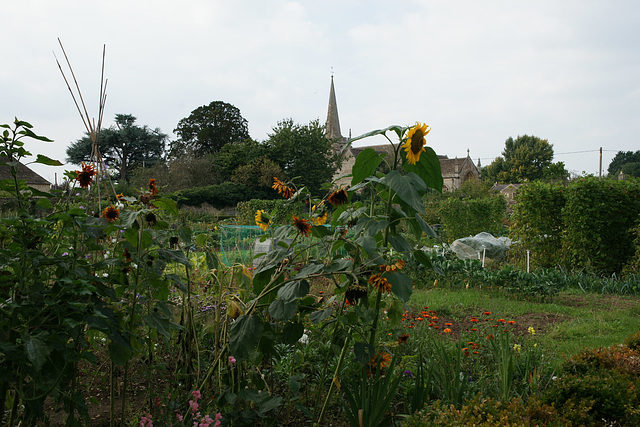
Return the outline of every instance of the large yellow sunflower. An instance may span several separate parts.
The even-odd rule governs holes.
[[[430,127],[425,124],[421,124],[420,122],[416,122],[416,125],[412,127],[408,130],[406,142],[402,146],[405,150],[407,154],[407,161],[412,164],[415,164],[419,161],[421,153],[425,151],[424,147],[426,144],[425,136],[431,131]]]
[[[255,219],[256,225],[257,225],[264,231],[266,231],[269,226],[271,222],[271,220],[264,210],[257,210],[256,212]]]

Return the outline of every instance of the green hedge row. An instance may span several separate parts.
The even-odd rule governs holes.
[[[220,184],[194,188],[186,190],[182,190],[175,193],[174,197],[177,201],[179,206],[200,206],[206,203],[218,209],[236,205],[237,203],[253,199],[271,199],[277,197],[277,193],[273,190],[269,189],[264,190],[252,188],[242,183],[228,182]]]
[[[512,239],[520,243],[514,250],[531,250],[533,265],[547,267],[562,265],[572,270],[583,269],[601,274],[620,273],[625,265],[633,259],[635,252],[635,230],[640,214],[640,184],[638,180],[621,181],[603,180],[593,177],[586,177],[572,182],[566,186],[537,182],[520,187],[514,212],[511,233]]]

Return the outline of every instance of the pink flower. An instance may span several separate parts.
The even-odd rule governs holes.
[[[196,390],[192,392],[193,397],[196,401],[202,398],[201,394],[199,390]]]
[[[176,414],[176,419],[180,422],[184,421],[183,420],[183,416],[181,414],[177,413]]]
[[[193,413],[197,412],[199,408],[199,404],[195,401],[194,400],[190,400],[189,403],[191,409]]]
[[[236,359],[232,356],[229,356],[228,359],[229,364],[234,364],[236,363]]]
[[[142,416],[140,422],[139,426],[142,427],[153,427],[153,423],[151,414],[148,413],[147,416]]]

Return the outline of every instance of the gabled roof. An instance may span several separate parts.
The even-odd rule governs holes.
[[[18,162],[17,169],[17,178],[20,180],[25,180],[28,185],[50,185],[50,182],[38,174],[22,163]],[[0,158],[0,179],[12,179],[10,168],[6,164],[8,160],[7,158]]]

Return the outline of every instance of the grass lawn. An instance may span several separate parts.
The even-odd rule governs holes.
[[[507,298],[497,292],[474,289],[464,289],[458,290],[433,288],[426,290],[415,290],[409,304],[413,307],[426,307],[437,312],[441,323],[449,322],[453,324],[454,333],[467,330],[473,326],[470,321],[471,316],[480,316],[484,312],[491,312],[493,317],[515,320],[522,334],[533,326],[541,346],[553,355],[552,359],[555,364],[559,365],[569,356],[582,350],[610,346],[623,343],[628,336],[640,329],[640,297],[588,294],[577,291],[563,292],[556,296],[548,303],[538,303]]]

